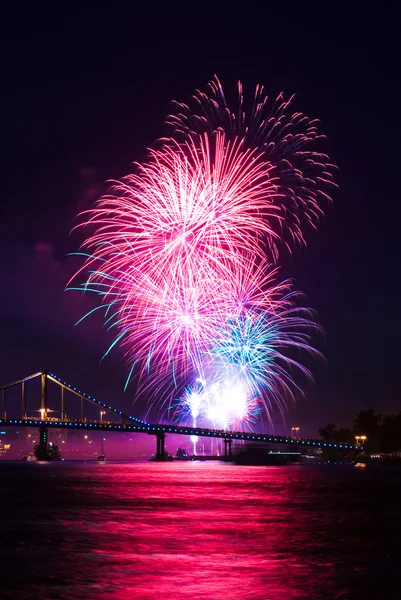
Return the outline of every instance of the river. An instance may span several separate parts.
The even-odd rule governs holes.
[[[222,463],[33,463],[1,462],[0,565],[0,597],[27,600],[143,600],[161,598],[168,600],[227,599],[279,600],[284,599],[401,599],[400,575],[401,513],[401,470],[392,468],[357,468],[350,466],[241,467]]]

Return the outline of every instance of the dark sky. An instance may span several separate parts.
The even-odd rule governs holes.
[[[63,291],[74,265],[66,254],[77,249],[77,239],[68,236],[76,213],[103,192],[105,180],[126,175],[132,161],[146,158],[146,148],[167,131],[162,125],[171,99],[188,101],[195,88],[203,89],[215,72],[226,88],[234,91],[237,80],[242,79],[247,94],[253,93],[254,84],[263,83],[272,97],[282,90],[297,94],[295,108],[320,119],[328,141],[325,148],[339,168],[338,179],[340,189],[318,232],[308,233],[308,247],[283,260],[283,275],[293,277],[317,313],[327,335],[322,345],[328,364],[314,366],[316,381],[305,398],[289,409],[285,426],[300,425],[304,434],[315,434],[319,426],[333,421],[338,425],[351,425],[358,410],[371,407],[384,414],[401,410],[400,357],[400,254],[399,250],[400,184],[399,60],[401,48],[397,15],[363,14],[351,5],[342,13],[335,2],[321,12],[261,13],[250,7],[220,15],[158,14],[156,8],[147,16],[114,10],[60,15],[21,12],[3,16],[2,47],[2,164],[0,330],[1,336],[0,379],[2,383],[43,368],[54,371],[81,388],[126,408],[132,403],[132,392],[123,393],[126,370],[118,350],[100,364],[100,359],[110,340],[99,320],[93,319],[74,329],[74,323],[92,301]],[[276,430],[281,432],[284,426],[277,421]]]

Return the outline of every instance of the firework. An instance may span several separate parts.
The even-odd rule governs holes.
[[[257,397],[251,394],[244,381],[239,374],[235,374],[231,369],[229,373],[221,364],[221,369],[218,375],[208,383],[204,382],[201,390],[197,389],[186,388],[175,406],[175,420],[180,421],[191,421],[193,427],[211,425],[215,428],[224,430],[252,425],[260,410],[260,406]]]
[[[216,78],[211,82],[208,94],[195,94],[195,111],[182,104],[167,120],[174,128],[174,135],[151,151],[146,163],[135,165],[135,171],[119,182],[114,182],[111,193],[98,201],[94,208],[84,213],[80,226],[89,232],[81,248],[86,261],[75,277],[80,280],[85,273],[86,279],[73,287],[99,295],[108,327],[115,332],[115,340],[124,350],[131,374],[135,371],[141,378],[141,390],[161,404],[169,402],[170,395],[189,378],[196,376],[205,382],[201,389],[185,391],[179,405],[193,419],[206,418],[225,428],[235,423],[252,420],[262,406],[269,415],[275,405],[282,409],[297,387],[291,371],[311,375],[294,356],[294,349],[313,352],[308,332],[313,324],[310,312],[297,308],[288,283],[275,284],[277,272],[269,266],[278,259],[281,244],[290,248],[290,241],[304,242],[303,226],[306,221],[315,226],[328,197],[327,190],[332,183],[332,166],[327,157],[308,147],[319,138],[317,123],[298,113],[287,114],[290,103],[280,96],[270,109],[262,88],[257,88],[253,108],[247,116],[240,86],[238,115],[228,109],[220,83]]]
[[[248,280],[246,287],[238,290],[235,299],[241,298],[241,302],[232,302],[236,309],[231,311],[217,329],[215,338],[211,340],[208,356],[204,356],[202,378],[197,380],[196,386],[185,389],[176,407],[176,415],[187,421],[191,417],[195,425],[200,416],[202,422],[209,420],[215,425],[224,429],[231,428],[240,422],[250,424],[263,407],[268,419],[277,407],[283,415],[288,400],[294,399],[294,391],[302,392],[297,383],[297,374],[306,379],[312,379],[311,371],[300,362],[300,354],[307,354],[317,357],[321,356],[312,344],[312,332],[319,333],[322,329],[315,323],[313,311],[299,305],[299,294],[293,290],[290,282],[273,285],[270,277],[266,277],[271,285],[266,291],[258,290],[253,295]]]
[[[294,242],[305,244],[303,229],[304,223],[315,228],[324,211],[324,206],[331,201],[331,190],[335,187],[334,178],[335,167],[330,161],[328,156],[315,150],[315,145],[325,137],[318,132],[319,121],[308,117],[301,112],[291,112],[291,104],[294,97],[286,98],[282,92],[271,104],[263,86],[257,85],[250,110],[246,111],[241,81],[238,85],[238,96],[237,111],[232,111],[227,104],[224,92],[220,82],[216,76],[208,85],[207,93],[197,91],[193,97],[191,106],[181,103],[174,102],[175,111],[167,117],[167,122],[174,130],[173,140],[191,140],[223,130],[227,139],[240,140],[243,148],[257,149],[261,157],[271,168],[270,176],[275,180],[277,187],[275,197],[277,204],[279,220],[284,236],[280,236],[282,242],[288,247]]]
[[[84,250],[94,255],[94,260],[105,259],[104,269],[110,272],[140,272],[156,276],[162,281],[167,277],[185,277],[187,272],[202,270],[224,278],[245,264],[265,256],[266,248],[262,242],[267,240],[274,247],[274,239],[278,237],[272,222],[278,219],[275,198],[277,186],[275,180],[270,177],[271,165],[260,160],[257,151],[241,150],[242,144],[226,140],[224,134],[218,133],[210,138],[203,137],[196,142],[151,152],[151,158],[145,165],[137,165],[137,172],[128,176],[114,186],[114,194],[102,198],[94,209],[85,213],[85,226],[90,226],[94,232],[84,243]],[[91,268],[91,258],[86,266]]]

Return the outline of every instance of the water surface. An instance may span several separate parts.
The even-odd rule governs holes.
[[[400,575],[401,513],[400,471],[391,469],[356,469],[352,467],[241,467],[220,463],[186,463],[160,463],[94,463],[0,463],[1,490],[0,541],[1,598],[52,600],[116,600],[165,598],[169,600],[202,598],[215,599],[289,599],[401,598]]]

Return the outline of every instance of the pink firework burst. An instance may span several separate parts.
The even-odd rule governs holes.
[[[257,84],[254,97],[249,109],[245,110],[245,105],[242,84],[238,82],[238,103],[235,111],[228,106],[220,80],[215,76],[208,86],[206,93],[197,90],[192,99],[191,105],[174,102],[174,112],[168,116],[167,123],[174,129],[173,140],[179,139],[183,142],[222,131],[229,140],[241,140],[244,148],[257,149],[261,157],[271,168],[270,176],[276,181],[276,207],[279,212],[279,223],[282,228],[281,242],[290,248],[292,243],[305,244],[303,229],[304,225],[316,227],[324,212],[324,206],[331,201],[331,192],[336,185],[334,181],[335,168],[327,155],[316,150],[316,145],[325,137],[319,133],[319,121],[308,117],[300,112],[291,112],[291,105],[295,96],[287,98],[282,92],[271,104],[263,86]],[[168,144],[171,140],[167,139],[163,142]]]
[[[101,198],[93,209],[84,213],[86,227],[90,225],[94,233],[84,241],[83,248],[97,259],[106,259],[106,269],[128,271],[140,268],[142,272],[155,274],[163,281],[165,277],[180,276],[187,271],[202,269],[225,277],[235,269],[241,268],[237,261],[253,262],[266,256],[266,239],[272,247],[277,234],[273,222],[278,220],[277,183],[270,175],[272,166],[261,160],[257,150],[244,150],[242,142],[231,142],[220,132],[172,148],[167,146],[157,151],[151,151],[150,160],[143,165],[136,165],[137,171],[114,185],[113,194]]]
[[[232,356],[239,356],[247,370],[248,406],[266,391],[270,393],[270,401],[261,401],[267,412],[275,401],[280,407],[293,382],[286,368],[296,363],[283,360],[282,347],[312,349],[306,335],[294,332],[309,326],[310,320],[294,315],[287,284],[275,284],[276,272],[269,269],[268,264],[277,260],[281,244],[290,248],[292,242],[304,242],[303,227],[305,222],[316,226],[333,181],[333,168],[326,155],[318,153],[310,146],[320,138],[316,122],[298,113],[286,114],[291,103],[280,96],[270,109],[262,87],[257,87],[253,109],[246,115],[240,84],[238,114],[228,110],[220,82],[215,78],[210,84],[208,94],[196,93],[194,111],[182,104],[167,120],[174,128],[174,136],[161,142],[145,163],[135,165],[135,171],[113,185],[112,192],[99,200],[93,208],[82,215],[81,226],[90,232],[81,247],[86,261],[75,277],[87,279],[77,288],[99,294],[108,326],[116,331],[115,342],[122,346],[132,370],[135,365],[144,382],[142,389],[161,391],[181,384],[191,372],[203,377],[216,363],[216,355],[231,372],[238,369]],[[253,351],[252,360],[244,361],[245,354],[233,349],[232,338],[252,335],[257,345],[270,344],[271,353]],[[243,389],[245,378],[233,374],[237,389]],[[274,377],[263,374],[264,365],[273,371]],[[221,381],[214,372],[212,380]]]

